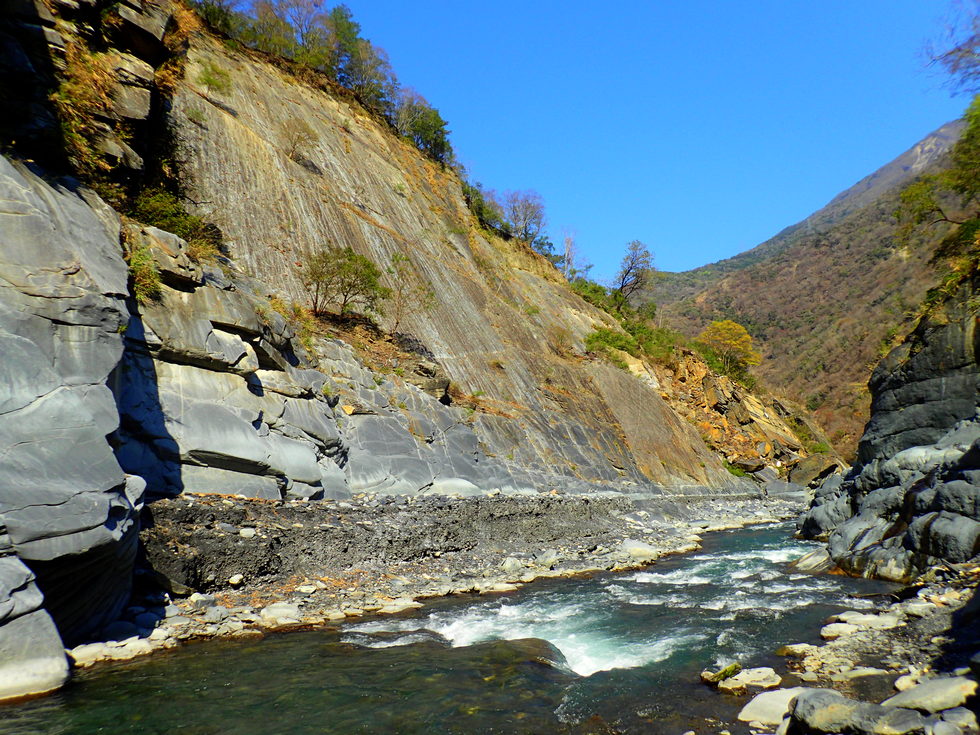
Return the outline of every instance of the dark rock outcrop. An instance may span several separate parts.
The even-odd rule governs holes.
[[[139,478],[126,478],[106,437],[118,426],[114,400],[107,383],[122,354],[121,330],[126,319],[127,267],[120,254],[116,216],[95,198],[63,185],[51,186],[25,167],[0,159],[0,354],[0,457],[0,518],[16,556],[35,573],[48,610],[66,640],[76,640],[114,618],[127,599],[137,542],[137,520],[143,485]],[[0,627],[0,641],[13,634],[8,623]]]
[[[42,606],[43,598],[35,583],[35,576],[14,554],[4,527],[0,524],[0,700],[48,692],[61,686],[68,677],[68,664],[59,634],[49,614]]]
[[[905,582],[938,562],[962,563],[980,554],[980,369],[977,358],[980,345],[976,308],[977,283],[966,282],[958,293],[921,321],[910,337],[881,363],[870,380],[874,410],[860,444],[859,461],[846,477],[832,476],[818,490],[811,507],[799,522],[800,533],[806,538],[827,538],[830,555],[838,566],[851,573]]]

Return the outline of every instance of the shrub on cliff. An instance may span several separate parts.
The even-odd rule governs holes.
[[[339,315],[344,316],[357,307],[380,314],[382,301],[390,297],[391,290],[381,285],[381,271],[369,258],[356,253],[351,247],[339,248],[331,247],[319,251],[309,256],[302,265],[301,277],[308,294],[313,312],[318,315],[323,314],[330,303],[339,306]]]
[[[219,228],[198,216],[189,214],[178,197],[170,191],[160,186],[153,186],[142,190],[133,200],[129,213],[133,218],[144,224],[150,225],[177,235],[188,243],[188,256],[199,262],[212,260],[219,254],[222,238]]]

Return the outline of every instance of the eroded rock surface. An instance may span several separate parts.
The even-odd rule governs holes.
[[[977,358],[980,341],[974,302],[979,285],[966,283],[959,294],[919,324],[911,336],[879,365],[872,378],[873,413],[860,444],[859,462],[846,477],[832,476],[818,489],[812,506],[798,524],[803,537],[827,539],[830,556],[837,565],[848,572],[905,582],[939,562],[963,563],[980,553],[980,369]]]
[[[47,656],[57,635],[50,623],[51,617],[66,640],[78,639],[115,617],[128,598],[138,533],[137,520],[143,485],[139,478],[126,478],[107,439],[118,423],[113,396],[107,384],[122,355],[121,327],[126,323],[127,267],[121,256],[115,215],[97,200],[65,185],[50,185],[26,167],[0,158],[0,397],[0,520],[16,559],[8,553],[3,563],[11,573],[0,578],[0,596],[12,605],[0,618],[0,646],[9,656],[3,664],[23,662],[25,675],[40,657]],[[36,612],[41,600],[19,562],[35,573],[47,612]],[[53,667],[40,678],[54,678],[57,667],[50,658]]]

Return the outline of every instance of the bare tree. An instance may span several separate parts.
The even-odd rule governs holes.
[[[629,243],[613,285],[613,290],[618,293],[623,301],[628,301],[632,295],[643,288],[648,283],[653,271],[653,256],[644,244],[637,239]]]
[[[575,262],[577,255],[577,248],[575,243],[574,234],[567,230],[563,232],[563,244],[562,265],[561,270],[566,279],[571,279],[576,269]]]
[[[391,333],[397,333],[403,318],[413,311],[421,313],[428,313],[436,306],[436,295],[430,286],[422,281],[421,277],[416,274],[408,257],[400,253],[394,253],[387,271],[392,278],[393,285],[390,291],[389,313],[392,320]]]
[[[404,87],[399,90],[396,106],[394,125],[399,134],[406,136],[410,135],[414,124],[420,120],[430,106],[425,98],[410,87]]]
[[[928,44],[926,51],[932,63],[941,66],[950,76],[949,86],[956,91],[974,94],[980,89],[980,0],[961,0],[953,3],[945,34],[936,44]]]
[[[302,151],[316,141],[316,137],[312,128],[302,119],[298,117],[294,117],[289,119],[283,126],[284,148],[288,157],[295,160],[301,155]]]
[[[512,191],[505,193],[503,206],[505,217],[511,225],[513,235],[520,240],[527,243],[533,242],[543,229],[546,223],[544,202],[540,194],[532,190]]]

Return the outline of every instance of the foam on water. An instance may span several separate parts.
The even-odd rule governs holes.
[[[537,638],[548,641],[562,652],[570,669],[579,675],[588,676],[599,671],[641,666],[666,659],[680,647],[706,639],[709,635],[685,629],[675,630],[671,636],[641,638],[625,635],[609,627],[607,613],[583,602],[572,602],[563,597],[561,601],[532,600],[515,604],[507,599],[479,604],[466,609],[462,614],[435,612],[425,617],[398,620],[386,619],[349,626],[345,641],[371,647],[384,647],[409,644],[427,636],[426,631],[439,635],[456,647],[492,640],[510,640]],[[402,632],[410,635],[365,640],[363,634]]]
[[[545,639],[561,651],[572,671],[586,677],[601,671],[641,667],[679,656],[702,660],[729,661],[763,652],[767,644],[760,642],[761,631],[801,608],[831,602],[844,602],[845,594],[838,579],[800,574],[786,575],[785,563],[804,555],[812,546],[783,537],[755,548],[732,549],[725,553],[701,553],[635,573],[554,589],[528,588],[512,596],[480,601],[469,606],[398,619],[381,619],[346,627],[350,642],[372,647],[407,645],[434,635],[458,648],[490,640]],[[863,606],[864,601],[847,601],[852,606]]]

